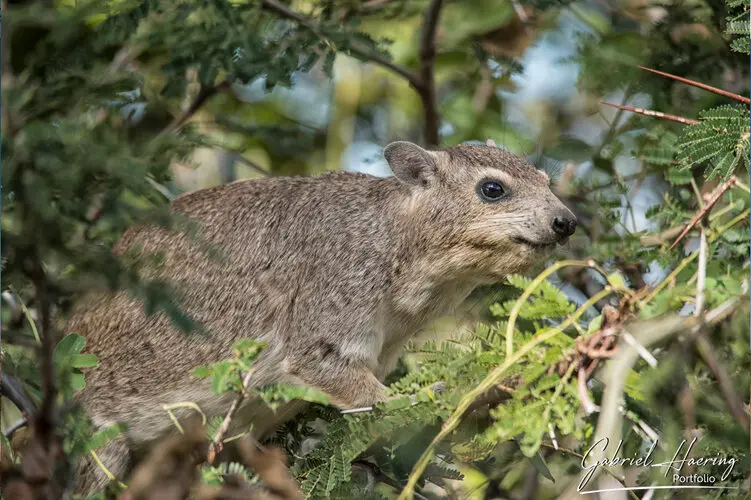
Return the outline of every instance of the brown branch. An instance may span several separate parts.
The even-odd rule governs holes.
[[[639,66],[639,68],[686,84],[720,95],[745,104],[751,104],[751,99],[720,89],[704,84],[691,80],[667,73],[642,66]]]
[[[52,304],[48,295],[48,287],[46,273],[38,254],[34,259],[31,277],[35,287],[39,314],[40,314],[41,360],[42,390],[43,398],[35,427],[46,438],[50,438],[55,426],[55,407],[57,396],[57,388],[55,382],[54,351],[57,341],[52,322]]]
[[[434,67],[436,52],[436,46],[435,42],[442,0],[433,0],[426,10],[422,28],[419,53],[420,65],[420,83],[415,87],[422,101],[424,121],[424,141],[431,148],[439,145],[439,131],[440,119],[437,108],[434,72]]]
[[[706,216],[713,206],[718,202],[721,197],[735,182],[735,176],[731,176],[728,180],[719,187],[712,197],[706,204],[692,219],[668,249],[668,251],[672,250],[693,227]]]
[[[356,45],[350,45],[349,52],[364,60],[372,62],[392,71],[403,77],[413,86],[419,85],[418,77],[411,71],[390,61],[381,55]],[[286,6],[274,0],[262,0],[260,5],[264,8],[282,17],[293,21],[308,29],[318,36],[324,38],[311,19],[290,9]]]
[[[52,472],[58,465],[66,460],[60,439],[56,432],[57,408],[57,388],[55,382],[55,371],[53,355],[57,340],[52,318],[52,302],[47,277],[38,250],[34,249],[29,258],[30,266],[27,272],[35,288],[37,306],[40,316],[40,329],[41,342],[40,351],[40,367],[42,383],[42,402],[39,410],[29,417],[32,433],[32,437],[24,448],[21,467],[23,479],[34,492],[34,498],[61,498],[66,486],[57,481]]]
[[[601,101],[601,104],[623,110],[646,116],[659,118],[676,122],[688,125],[695,125],[701,123],[697,120],[674,115],[666,114],[658,111],[650,110],[628,106],[624,106]]]

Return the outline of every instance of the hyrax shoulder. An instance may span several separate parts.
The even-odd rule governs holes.
[[[547,176],[515,156],[496,147],[462,145],[442,151],[428,151],[408,142],[395,142],[383,151],[395,177],[382,179],[361,174],[339,173],[310,178],[277,178],[239,182],[180,196],[170,208],[196,225],[195,234],[140,225],[126,232],[114,251],[139,250],[144,254],[161,253],[161,263],[147,268],[147,278],[169,280],[185,310],[206,332],[188,335],[177,330],[163,313],[147,317],[140,302],[123,293],[104,296],[84,306],[71,320],[67,329],[87,336],[89,350],[100,357],[100,367],[90,373],[81,399],[96,423],[127,420],[131,442],[146,442],[171,428],[162,404],[195,401],[209,414],[224,414],[228,400],[214,397],[209,388],[191,377],[192,367],[229,358],[231,345],[241,338],[261,339],[268,345],[254,374],[253,386],[276,381],[303,383],[322,389],[340,407],[364,406],[384,398],[382,380],[405,342],[429,322],[457,305],[478,285],[500,280],[505,274],[527,270],[575,230],[575,218],[550,191]]]

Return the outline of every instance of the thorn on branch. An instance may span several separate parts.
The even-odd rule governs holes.
[[[745,104],[747,105],[751,104],[751,99],[742,96],[737,94],[720,89],[704,84],[688,79],[660,71],[648,68],[640,65],[639,68],[659,75],[665,77],[711,92],[715,94],[720,95]]]
[[[680,123],[687,125],[695,125],[700,123],[700,121],[675,115],[666,114],[658,111],[650,110],[628,106],[620,105],[601,101],[601,104],[619,109],[621,110],[628,111],[645,116],[654,117]]]

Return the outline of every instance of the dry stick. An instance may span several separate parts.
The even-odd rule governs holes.
[[[705,205],[692,219],[669,248],[668,251],[672,250],[691,229],[701,220],[702,220],[711,209],[719,200],[724,193],[735,183],[735,176],[732,176],[718,188],[712,197]]]
[[[695,125],[700,123],[700,121],[675,115],[666,114],[662,112],[629,106],[625,106],[601,101],[601,104],[623,110],[628,111],[645,116],[654,117],[677,122],[688,125]]]
[[[675,75],[652,69],[640,65],[639,68],[686,84],[720,95],[745,104],[751,104],[751,99],[720,89]]]
[[[461,422],[467,410],[473,402],[495,386],[502,380],[506,372],[515,364],[538,345],[558,335],[575,322],[593,305],[603,298],[615,292],[612,287],[607,286],[602,290],[593,296],[558,326],[545,329],[540,332],[511,356],[505,359],[503,363],[490,372],[484,380],[462,398],[453,413],[443,425],[441,430],[430,443],[414,466],[404,489],[398,498],[400,500],[408,500],[411,496],[418,481],[434,454],[437,445],[456,429]]]
[[[416,88],[423,105],[424,127],[424,139],[427,145],[431,147],[439,146],[439,124],[440,120],[437,109],[434,73],[434,65],[436,53],[436,46],[435,41],[442,0],[433,0],[426,11],[423,23],[419,53],[420,63],[420,84]]]

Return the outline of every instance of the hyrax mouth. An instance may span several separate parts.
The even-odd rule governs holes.
[[[516,237],[512,239],[517,243],[519,243],[527,246],[538,252],[550,251],[555,247],[556,243],[555,241],[549,242],[534,242],[525,238],[521,237]],[[565,243],[565,241],[560,241],[559,244]]]

